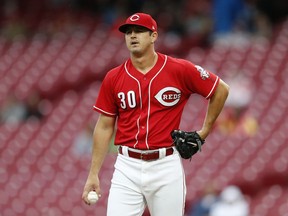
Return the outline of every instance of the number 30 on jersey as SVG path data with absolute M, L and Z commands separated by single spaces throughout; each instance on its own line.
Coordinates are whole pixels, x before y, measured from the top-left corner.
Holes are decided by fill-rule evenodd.
M 136 95 L 134 91 L 128 91 L 126 95 L 124 92 L 119 92 L 118 94 L 118 98 L 119 98 L 121 102 L 120 105 L 122 109 L 126 109 L 128 104 L 129 108 L 135 108 L 136 106 Z

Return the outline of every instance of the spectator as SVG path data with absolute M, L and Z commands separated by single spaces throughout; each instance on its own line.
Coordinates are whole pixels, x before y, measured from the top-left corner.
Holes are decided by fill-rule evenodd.
M 223 111 L 223 115 L 219 119 L 218 124 L 219 128 L 223 133 L 228 134 L 237 133 L 241 132 L 247 135 L 253 135 L 258 126 L 254 125 L 258 123 L 254 121 L 256 121 L 251 114 L 247 113 L 247 109 L 252 100 L 255 89 L 252 84 L 252 80 L 245 76 L 241 71 L 235 70 L 230 70 L 230 72 L 226 78 L 231 88 L 230 93 L 227 99 L 226 106 Z M 253 133 L 249 134 L 249 129 L 247 132 L 247 127 L 249 128 L 253 127 Z
M 239 119 L 243 113 L 244 113 L 252 99 L 254 91 L 252 80 L 244 75 L 239 71 L 235 71 L 230 73 L 230 77 L 228 78 L 227 79 L 231 87 L 231 93 L 227 99 L 227 107 L 231 107 L 234 111 L 235 113 L 234 114 L 236 119 Z
M 94 127 L 93 126 L 92 124 L 87 124 L 77 135 L 73 143 L 72 151 L 73 155 L 81 157 L 83 155 L 91 154 L 93 140 L 92 136 Z
M 1 124 L 6 123 L 18 123 L 24 120 L 26 111 L 26 107 L 24 103 L 22 101 L 18 100 L 16 96 L 12 94 L 10 95 L 9 95 L 6 101 L 6 102 L 1 109 L 0 118 L 0 120 Z
M 41 98 L 40 97 L 38 94 L 39 93 L 33 92 L 28 98 L 26 103 L 26 107 L 25 120 L 37 120 L 42 119 L 43 115 L 42 111 L 40 107 Z
M 241 13 L 244 9 L 244 1 L 242 0 L 232 0 L 228 1 L 224 0 L 214 0 L 213 3 L 213 15 L 215 23 L 214 24 L 214 30 L 216 34 L 224 34 L 231 33 L 238 19 L 241 15 L 240 16 Z
M 271 37 L 271 24 L 270 24 L 267 16 L 257 8 L 257 6 L 254 0 L 232 0 L 228 1 L 224 0 L 213 0 L 212 7 L 212 11 L 214 23 L 214 27 L 212 37 L 212 43 L 229 44 L 227 45 L 236 44 L 242 44 L 249 43 L 256 35 L 256 38 L 261 37 L 267 38 Z
M 193 205 L 191 210 L 189 216 L 209 216 L 209 215 L 212 205 L 216 203 L 218 199 L 218 194 L 213 184 L 208 184 L 206 188 L 204 189 L 202 197 Z
M 239 187 L 232 185 L 228 185 L 220 194 L 220 198 L 212 207 L 209 216 L 248 216 L 249 214 L 249 206 L 247 201 L 241 191 Z

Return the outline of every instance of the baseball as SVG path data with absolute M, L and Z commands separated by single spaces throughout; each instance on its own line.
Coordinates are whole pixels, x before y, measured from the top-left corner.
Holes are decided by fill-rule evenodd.
M 98 200 L 99 198 L 96 192 L 94 191 L 90 191 L 88 194 L 88 199 L 90 203 L 91 204 L 95 204 Z

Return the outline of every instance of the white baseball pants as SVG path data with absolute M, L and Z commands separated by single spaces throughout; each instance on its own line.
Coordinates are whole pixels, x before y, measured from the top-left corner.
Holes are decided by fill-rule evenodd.
M 143 213 L 147 204 L 151 216 L 183 216 L 185 203 L 186 192 L 185 175 L 180 157 L 176 149 L 172 155 L 153 161 L 145 161 L 118 154 L 118 155 L 115 165 L 115 169 L 112 180 L 108 201 L 107 216 L 141 216 Z

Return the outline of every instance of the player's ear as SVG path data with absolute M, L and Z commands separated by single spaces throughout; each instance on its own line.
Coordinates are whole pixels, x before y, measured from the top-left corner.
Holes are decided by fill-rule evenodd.
M 151 36 L 152 40 L 151 43 L 153 43 L 157 40 L 158 36 L 158 34 L 155 30 L 154 32 L 152 32 Z

